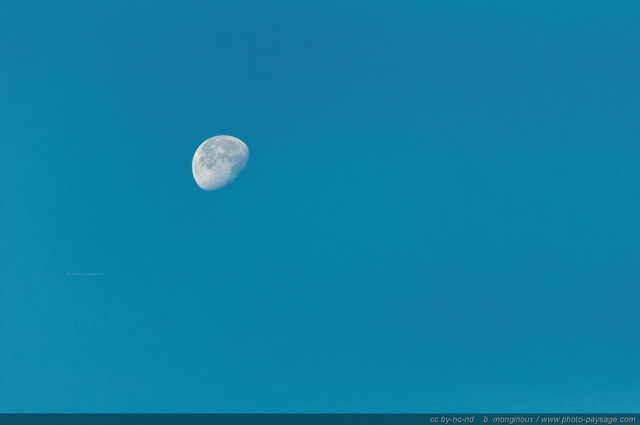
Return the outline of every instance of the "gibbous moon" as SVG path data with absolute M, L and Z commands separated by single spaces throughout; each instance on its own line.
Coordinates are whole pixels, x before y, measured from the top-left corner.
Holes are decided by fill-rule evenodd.
M 192 170 L 194 178 L 199 187 L 205 190 L 213 190 L 218 189 L 232 182 L 247 163 L 249 155 L 249 150 L 246 144 L 234 137 L 225 135 L 220 135 L 208 139 L 199 146 L 194 155 L 192 163 Z

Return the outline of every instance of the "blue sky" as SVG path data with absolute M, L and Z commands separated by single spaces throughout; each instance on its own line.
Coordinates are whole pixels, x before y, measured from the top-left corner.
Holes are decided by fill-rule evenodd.
M 65 2 L 3 1 L 0 10 L 0 412 L 637 412 L 640 402 L 640 92 L 639 3 L 632 1 L 275 1 Z M 241 138 L 252 150 L 248 166 L 232 184 L 216 192 L 202 192 L 191 178 L 191 159 L 200 142 L 219 133 Z M 68 273 L 105 273 L 99 276 L 73 276 Z

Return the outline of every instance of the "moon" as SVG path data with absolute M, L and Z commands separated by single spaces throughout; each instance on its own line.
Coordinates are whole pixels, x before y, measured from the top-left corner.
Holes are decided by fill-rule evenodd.
M 246 144 L 239 139 L 228 135 L 220 135 L 208 139 L 199 146 L 194 155 L 192 163 L 192 170 L 194 179 L 200 188 L 206 190 L 216 190 L 232 182 L 247 163 L 249 155 L 249 150 Z

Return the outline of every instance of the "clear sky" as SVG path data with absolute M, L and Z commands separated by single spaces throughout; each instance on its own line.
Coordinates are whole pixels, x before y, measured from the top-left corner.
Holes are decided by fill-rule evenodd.
M 363 1 L 3 1 L 0 9 L 0 412 L 637 412 L 640 407 L 640 5 L 638 1 Z M 252 151 L 247 167 L 232 184 L 212 193 L 199 189 L 191 174 L 192 155 L 205 138 L 225 133 L 242 139 Z

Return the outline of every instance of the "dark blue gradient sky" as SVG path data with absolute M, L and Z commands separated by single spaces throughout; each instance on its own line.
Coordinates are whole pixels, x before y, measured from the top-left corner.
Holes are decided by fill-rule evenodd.
M 638 412 L 640 391 L 640 3 L 633 1 L 187 1 L 84 2 L 2 1 L 0 9 L 0 412 Z M 201 191 L 191 177 L 191 158 L 200 142 L 219 133 L 241 138 L 252 149 L 248 166 L 234 183 L 216 192 Z M 105 273 L 99 276 L 75 276 L 68 273 Z

